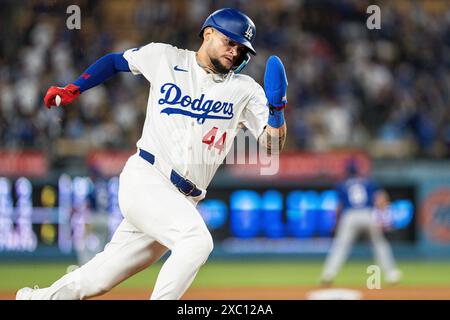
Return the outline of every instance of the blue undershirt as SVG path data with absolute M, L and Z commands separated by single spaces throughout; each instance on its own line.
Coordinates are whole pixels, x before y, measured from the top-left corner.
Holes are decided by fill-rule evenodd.
M 76 85 L 80 87 L 80 91 L 81 93 L 89 89 L 98 85 L 114 75 L 119 72 L 129 72 L 131 71 L 129 67 L 128 62 L 123 56 L 123 52 L 119 53 L 111 53 L 106 55 L 99 59 L 88 68 L 74 83 Z

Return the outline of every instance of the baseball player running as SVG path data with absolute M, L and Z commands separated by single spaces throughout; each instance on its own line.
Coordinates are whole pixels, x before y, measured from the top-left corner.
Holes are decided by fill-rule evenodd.
M 334 241 L 325 263 L 321 278 L 321 285 L 326 286 L 331 285 L 334 279 L 347 257 L 357 236 L 363 232 L 368 234 L 374 248 L 374 253 L 376 262 L 385 274 L 385 279 L 388 283 L 393 284 L 397 283 L 400 279 L 402 274 L 396 267 L 393 255 L 389 244 L 383 234 L 383 229 L 376 217 L 374 209 L 383 211 L 389 204 L 389 199 L 388 195 L 384 190 L 377 188 L 375 184 L 369 179 L 361 175 L 356 161 L 352 159 L 347 162 L 346 166 L 347 178 L 339 185 L 337 189 L 339 200 L 338 214 L 339 221 Z
M 284 144 L 286 133 L 284 110 L 286 103 L 287 81 L 284 68 L 279 58 L 273 56 L 268 59 L 265 72 L 264 89 L 250 77 L 239 73 L 256 53 L 252 45 L 256 32 L 255 25 L 249 17 L 235 9 L 225 8 L 212 13 L 205 21 L 200 32 L 202 43 L 197 52 L 181 49 L 162 43 L 152 43 L 120 53 L 111 53 L 101 58 L 92 65 L 74 82 L 63 87 L 49 87 L 44 99 L 47 107 L 69 104 L 85 91 L 101 83 L 118 72 L 130 72 L 144 76 L 150 83 L 147 110 L 142 136 L 137 143 L 137 152 L 128 159 L 120 175 L 119 203 L 124 219 L 103 251 L 78 269 L 65 275 L 47 288 L 23 288 L 17 292 L 16 299 L 85 299 L 106 293 L 119 283 L 156 262 L 170 249 L 171 254 L 162 266 L 150 299 L 180 299 L 213 249 L 212 237 L 196 207 L 197 203 L 205 197 L 207 187 L 232 145 L 239 128 L 245 126 L 270 153 L 277 153 Z

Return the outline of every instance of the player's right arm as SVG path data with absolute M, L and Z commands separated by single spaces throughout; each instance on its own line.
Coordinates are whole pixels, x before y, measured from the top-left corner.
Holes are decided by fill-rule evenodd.
M 287 89 L 288 83 L 284 67 L 280 59 L 275 56 L 271 56 L 267 61 L 264 79 L 264 90 L 260 85 L 255 82 L 254 93 L 249 103 L 243 113 L 244 117 L 243 125 L 249 129 L 258 141 L 261 146 L 267 150 L 268 154 L 277 154 L 282 150 L 286 140 L 287 127 L 284 116 L 284 110 L 287 104 Z
M 285 122 L 279 127 L 274 127 L 269 124 L 265 127 L 263 133 L 258 140 L 261 145 L 266 148 L 268 154 L 278 154 L 283 149 L 286 139 L 287 127 Z M 271 119 L 269 116 L 269 121 Z
M 44 99 L 44 103 L 48 108 L 59 105 L 55 100 L 58 95 L 61 99 L 60 104 L 67 105 L 71 103 L 83 92 L 102 83 L 114 75 L 119 72 L 130 72 L 130 68 L 128 62 L 124 57 L 123 53 L 110 53 L 99 59 L 94 63 L 83 73 L 80 76 L 77 80 L 63 87 L 59 87 L 53 86 L 48 89 Z

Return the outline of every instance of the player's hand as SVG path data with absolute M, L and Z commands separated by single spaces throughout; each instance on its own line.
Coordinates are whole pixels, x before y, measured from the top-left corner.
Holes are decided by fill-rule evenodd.
M 285 70 L 282 62 L 279 57 L 275 56 L 270 56 L 268 60 L 267 60 L 264 78 L 264 86 L 266 97 L 270 106 L 276 110 L 284 109 L 287 103 L 287 89 L 288 83 Z
M 46 94 L 44 98 L 44 102 L 47 107 L 50 108 L 53 106 L 57 106 L 61 105 L 65 106 L 71 103 L 79 96 L 81 92 L 80 93 L 79 87 L 73 84 L 69 84 L 64 87 L 58 87 L 52 86 L 48 89 Z

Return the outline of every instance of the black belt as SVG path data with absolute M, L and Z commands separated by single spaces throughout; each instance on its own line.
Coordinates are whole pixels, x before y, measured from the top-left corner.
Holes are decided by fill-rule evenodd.
M 202 191 L 196 187 L 194 183 L 178 174 L 176 171 L 172 170 L 171 169 L 170 180 L 177 188 L 183 195 L 195 197 L 201 195 Z M 139 156 L 141 157 L 154 166 L 155 160 L 155 156 L 149 152 L 139 148 Z

